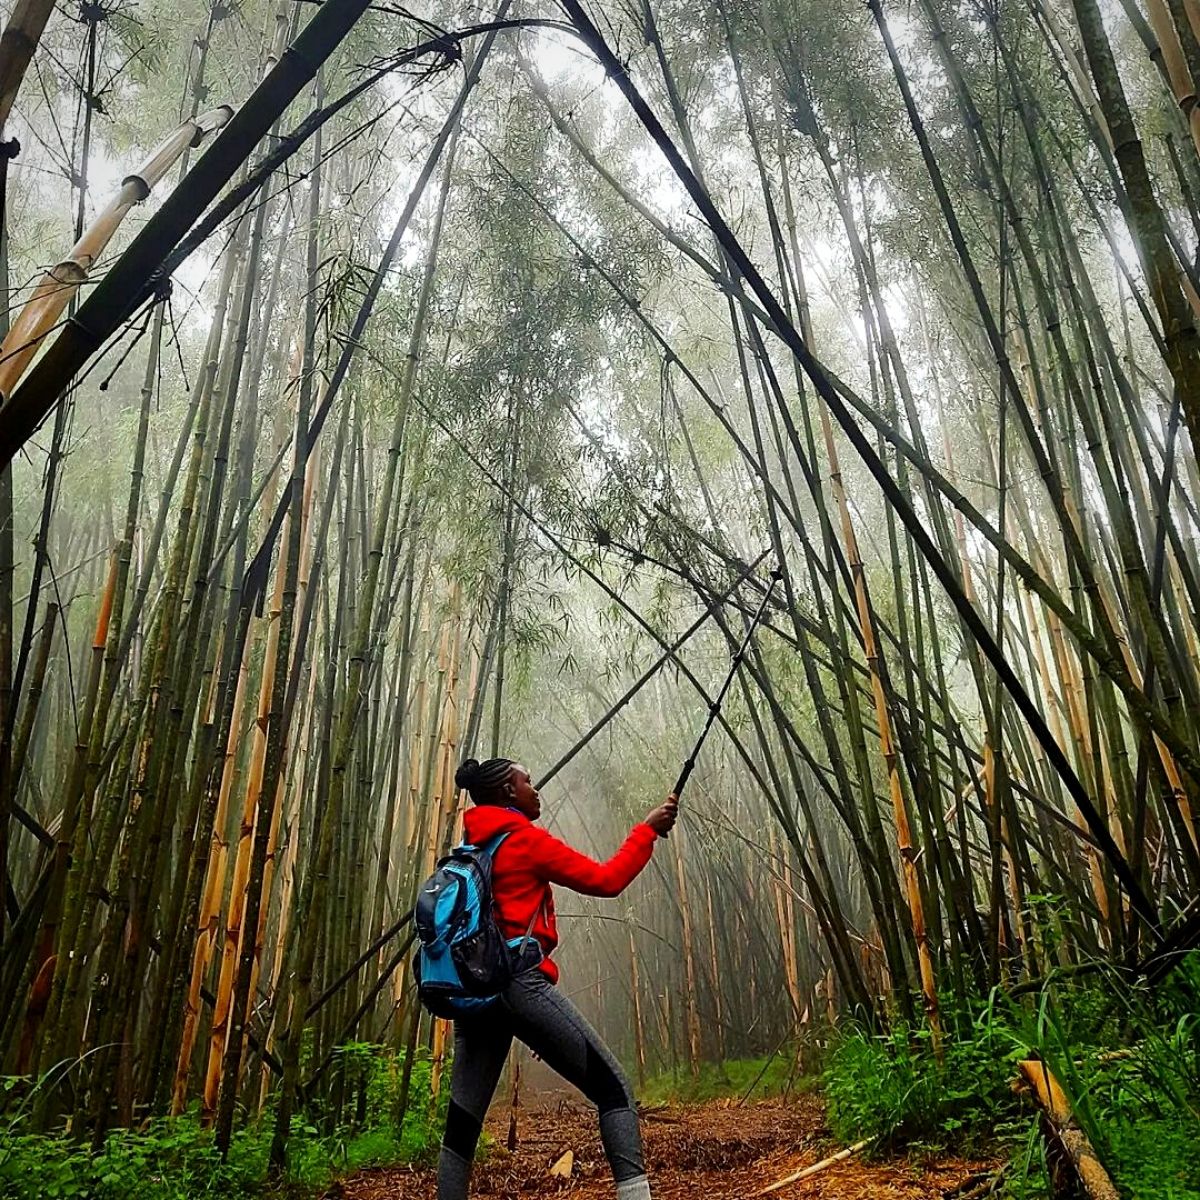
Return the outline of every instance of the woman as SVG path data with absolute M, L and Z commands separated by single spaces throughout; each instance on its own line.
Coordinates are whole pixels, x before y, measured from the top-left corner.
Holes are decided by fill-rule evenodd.
M 467 789 L 475 806 L 464 814 L 465 840 L 478 846 L 501 833 L 508 834 L 493 856 L 492 892 L 497 922 L 504 937 L 525 946 L 530 968 L 520 971 L 496 1003 L 481 1012 L 457 1019 L 449 1108 L 439 1165 L 438 1200 L 465 1200 L 478 1137 L 514 1036 L 598 1106 L 602 1142 L 616 1182 L 618 1200 L 650 1200 L 634 1099 L 621 1067 L 574 1005 L 556 989 L 558 971 L 550 956 L 558 943 L 551 886 L 555 882 L 587 895 L 612 897 L 621 893 L 649 862 L 657 837 L 665 837 L 677 820 L 677 800 L 673 795 L 632 830 L 617 853 L 604 864 L 588 858 L 533 824 L 540 815 L 540 799 L 526 768 L 503 757 L 482 762 L 468 758 L 455 775 L 456 786 Z

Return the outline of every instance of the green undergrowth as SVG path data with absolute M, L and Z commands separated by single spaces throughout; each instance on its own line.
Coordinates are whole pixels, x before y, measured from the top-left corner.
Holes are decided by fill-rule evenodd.
M 1200 966 L 1194 959 L 1175 972 L 1171 986 L 1142 990 L 1114 973 L 1098 970 L 1086 979 L 1048 983 L 1038 992 L 1011 999 L 998 994 L 958 1014 L 948 1004 L 943 1014 L 946 1032 L 940 1062 L 927 1029 L 895 1025 L 886 1033 L 845 1026 L 834 1039 L 822 1079 L 833 1134 L 845 1144 L 871 1138 L 875 1151 L 937 1152 L 947 1150 L 1003 1156 L 1008 1162 L 1001 1195 L 1032 1200 L 1052 1195 L 1058 1148 L 1046 1139 L 1043 1123 L 1031 1097 L 1015 1087 L 1022 1059 L 1045 1061 L 1069 1097 L 1077 1120 L 1123 1196 L 1135 1200 L 1200 1200 L 1200 1018 L 1194 998 L 1200 993 Z
M 25 1080 L 2 1080 L 8 1096 L 23 1098 L 0 1109 L 0 1197 L 4 1200 L 197 1200 L 237 1200 L 267 1196 L 312 1197 L 336 1180 L 364 1167 L 428 1161 L 436 1151 L 444 1119 L 444 1107 L 430 1104 L 430 1064 L 423 1057 L 414 1062 L 408 1110 L 401 1128 L 395 1122 L 403 1062 L 385 1049 L 357 1044 L 342 1048 L 331 1078 L 330 1100 L 293 1120 L 288 1146 L 288 1169 L 282 1176 L 270 1174 L 268 1161 L 275 1119 L 270 1108 L 235 1131 L 228 1156 L 223 1160 L 195 1112 L 151 1120 L 138 1129 L 112 1130 L 99 1150 L 63 1134 L 31 1132 L 27 1119 L 38 1088 L 24 1094 Z
M 724 1098 L 764 1099 L 788 1092 L 792 1095 L 811 1090 L 816 1082 L 812 1077 L 803 1076 L 796 1071 L 794 1052 L 782 1051 L 770 1057 L 727 1060 L 719 1063 L 702 1063 L 694 1075 L 686 1065 L 649 1077 L 638 1090 L 639 1099 L 646 1105 L 666 1103 L 701 1103 Z

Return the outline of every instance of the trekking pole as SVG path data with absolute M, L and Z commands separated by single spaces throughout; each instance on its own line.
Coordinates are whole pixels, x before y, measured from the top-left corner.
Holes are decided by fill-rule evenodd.
M 742 661 L 755 630 L 761 621 L 775 586 L 782 576 L 782 570 L 778 567 L 772 571 L 770 583 L 740 645 L 732 657 L 730 669 L 714 701 L 710 704 L 707 718 L 698 738 L 677 779 L 672 794 L 679 799 L 695 765 L 696 759 L 720 710 L 724 699 Z
M 712 616 L 715 606 L 713 604 L 671 643 L 658 639 L 664 648 L 663 652 L 608 710 L 592 728 L 564 754 L 534 785 L 539 791 L 579 754 L 622 710 L 665 663 L 674 658 L 678 662 L 677 653 L 687 640 Z M 730 587 L 716 599 L 716 603 L 722 603 L 731 598 L 769 552 L 769 547 L 753 563 L 746 567 Z

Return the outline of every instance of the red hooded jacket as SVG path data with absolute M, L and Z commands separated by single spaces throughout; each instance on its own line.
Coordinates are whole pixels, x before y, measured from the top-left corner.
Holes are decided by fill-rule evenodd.
M 621 893 L 648 864 L 658 835 L 645 823 L 635 825 L 618 851 L 603 864 L 577 851 L 533 823 L 518 811 L 492 804 L 468 808 L 464 814 L 464 840 L 477 845 L 503 832 L 510 833 L 493 858 L 492 891 L 497 923 L 505 938 L 524 937 L 533 920 L 531 936 L 537 939 L 545 955 L 540 969 L 555 983 L 558 979 L 558 968 L 549 958 L 558 942 L 552 884 L 557 883 L 589 896 L 614 897 Z

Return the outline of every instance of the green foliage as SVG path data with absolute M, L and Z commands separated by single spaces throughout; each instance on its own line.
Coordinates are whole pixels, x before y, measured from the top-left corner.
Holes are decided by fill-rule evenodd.
M 11 1200 L 122 1200 L 135 1195 L 141 1200 L 196 1200 L 277 1195 L 304 1196 L 324 1191 L 335 1179 L 368 1166 L 428 1160 L 439 1143 L 446 1103 L 434 1104 L 431 1097 L 431 1065 L 424 1055 L 413 1063 L 408 1110 L 400 1129 L 395 1122 L 403 1070 L 403 1056 L 374 1045 L 354 1043 L 339 1048 L 334 1067 L 333 1091 L 358 1095 L 363 1102 L 354 1121 L 328 1122 L 320 1111 L 294 1117 L 288 1144 L 288 1170 L 283 1178 L 272 1178 L 267 1167 L 274 1124 L 272 1109 L 235 1133 L 228 1157 L 223 1162 L 213 1143 L 212 1131 L 202 1127 L 196 1113 L 155 1119 L 142 1128 L 113 1130 L 98 1151 L 65 1136 L 26 1132 L 24 1105 L 11 1115 L 0 1139 L 0 1199 Z M 4 1080 L 6 1093 L 19 1090 L 18 1081 Z
M 650 1077 L 638 1091 L 642 1103 L 653 1104 L 669 1102 L 700 1103 L 726 1097 L 761 1099 L 789 1092 L 795 1094 L 811 1090 L 816 1081 L 808 1076 L 797 1076 L 794 1067 L 794 1055 L 782 1051 L 770 1059 L 758 1058 L 729 1060 L 719 1063 L 702 1063 L 695 1078 L 687 1069 L 663 1073 Z
M 88 1197 L 97 1200 L 137 1195 L 159 1200 L 192 1197 L 251 1194 L 265 1177 L 270 1131 L 259 1127 L 238 1132 L 227 1160 L 223 1164 L 208 1131 L 201 1128 L 194 1114 L 154 1121 L 145 1130 L 115 1130 L 107 1136 L 102 1147 L 93 1154 L 86 1145 L 62 1136 L 10 1132 L 0 1153 L 0 1195 L 18 1200 L 36 1197 L 61 1198 Z
M 1036 995 L 1008 1001 L 998 994 L 966 1019 L 946 1022 L 959 1033 L 946 1039 L 941 1063 L 934 1054 L 928 1032 L 899 1025 L 882 1035 L 858 1027 L 844 1030 L 831 1051 L 823 1077 L 834 1136 L 847 1143 L 870 1137 L 882 1148 L 919 1145 L 1000 1152 L 1010 1159 L 1004 1183 L 1010 1197 L 1048 1196 L 1051 1152 L 1043 1140 L 1040 1116 L 1014 1089 L 1019 1060 L 1036 1057 L 1046 1062 L 1069 1095 L 1076 1118 L 1125 1197 L 1200 1200 L 1200 1029 L 1194 1006 L 1194 984 L 1183 970 L 1172 990 L 1148 991 L 1116 978 L 1100 983 L 1050 982 Z
M 1200 1016 L 1195 1003 L 1200 990 L 1200 957 L 1192 953 L 1165 984 L 1153 987 L 1130 981 L 1113 968 L 1103 967 L 1101 985 L 1041 998 L 1033 1030 L 1044 1057 L 1050 1062 L 1072 1099 L 1077 1118 L 1124 1195 L 1169 1200 L 1200 1200 L 1200 1054 Z
M 1005 1178 L 1006 1195 L 1016 1200 L 1044 1200 L 1049 1195 L 1046 1154 L 1037 1118 L 1022 1106 L 1012 1087 L 1021 1051 L 990 1022 L 980 1022 L 968 1036 L 947 1040 L 939 1064 L 927 1031 L 900 1026 L 879 1036 L 858 1028 L 845 1032 L 834 1046 L 823 1076 L 830 1123 L 836 1137 L 847 1144 L 867 1138 L 875 1139 L 875 1148 L 938 1151 L 950 1147 L 974 1152 L 999 1153 L 1010 1159 Z
M 927 1031 L 899 1025 L 883 1035 L 856 1028 L 843 1034 L 833 1050 L 824 1075 L 831 1125 L 838 1138 L 850 1142 L 870 1137 L 886 1145 L 915 1142 L 943 1145 L 949 1141 L 974 1143 L 991 1138 L 997 1122 L 1011 1121 L 1019 1112 L 1011 1087 L 1018 1051 L 995 1036 L 991 1028 L 977 1028 L 975 1036 L 947 1040 L 941 1064 L 934 1056 Z
M 1106 1125 L 1107 1157 L 1117 1184 L 1128 1196 L 1158 1200 L 1200 1200 L 1200 1142 L 1195 1121 L 1180 1120 L 1173 1122 L 1137 1118 L 1126 1121 L 1114 1121 Z

